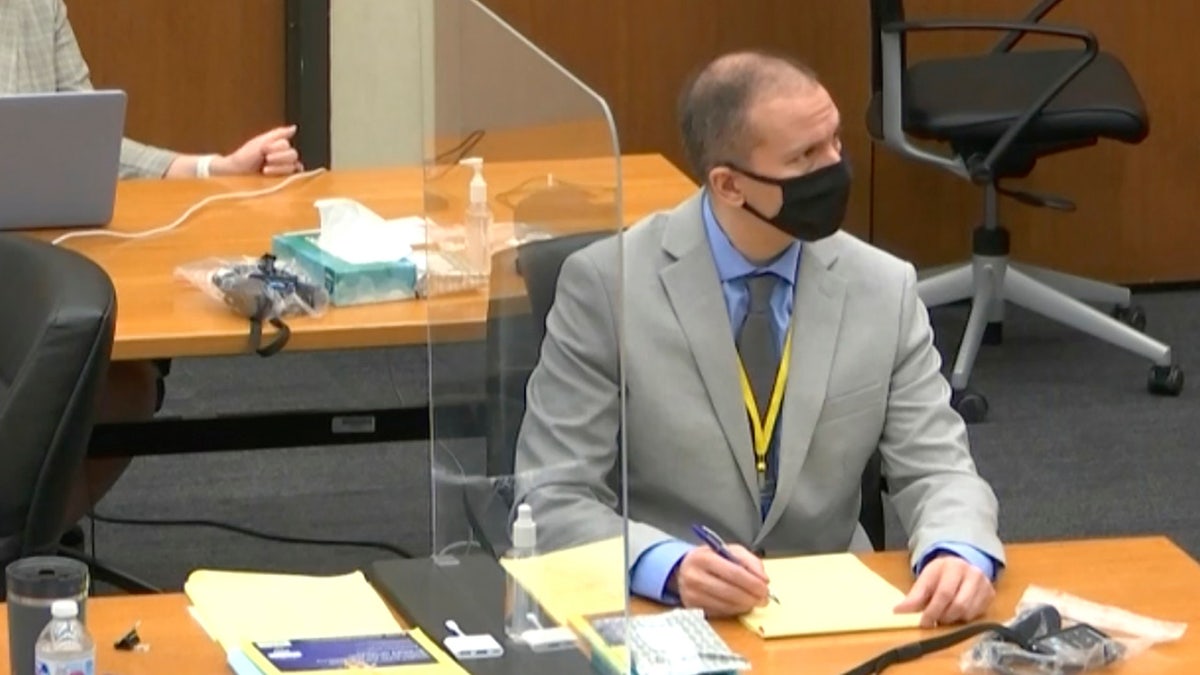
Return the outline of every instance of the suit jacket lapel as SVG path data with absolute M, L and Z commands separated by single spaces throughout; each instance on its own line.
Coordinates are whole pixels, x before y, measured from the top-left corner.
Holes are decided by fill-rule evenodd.
M 720 283 L 702 224 L 700 195 L 685 202 L 672 213 L 664 231 L 663 248 L 673 260 L 661 270 L 660 277 L 676 317 L 680 324 L 718 421 L 752 502 L 758 504 L 758 492 L 749 427 L 738 381 L 736 349 Z
M 836 242 L 822 242 L 804 247 L 796 286 L 793 308 L 793 335 L 789 369 L 780 419 L 778 446 L 779 457 L 776 494 L 756 542 L 761 542 L 785 511 L 798 481 L 826 395 L 830 372 L 835 354 L 845 296 L 845 281 L 829 269 L 836 259 Z

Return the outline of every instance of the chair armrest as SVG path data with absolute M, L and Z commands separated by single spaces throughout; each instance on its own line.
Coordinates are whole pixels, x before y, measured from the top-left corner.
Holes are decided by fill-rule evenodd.
M 1092 33 L 1084 29 L 1017 22 L 981 20 L 924 20 L 920 21 L 890 22 L 881 27 L 882 58 L 884 71 L 883 118 L 885 142 L 899 146 L 902 152 L 944 165 L 959 166 L 957 162 L 916 148 L 907 143 L 902 127 L 903 67 L 901 35 L 908 32 L 963 30 L 1020 31 L 1075 39 L 1085 44 L 1080 57 L 1022 113 L 996 142 L 984 159 L 972 161 L 969 166 L 961 166 L 956 172 L 979 184 L 991 182 L 994 166 L 1015 141 L 1018 136 L 1030 123 L 1098 54 L 1098 41 Z
M 1029 11 L 1021 21 L 1023 23 L 1037 23 L 1058 5 L 1063 0 L 1039 0 Z M 1027 31 L 1010 31 L 993 46 L 992 53 L 1004 53 L 1010 51 L 1025 35 Z

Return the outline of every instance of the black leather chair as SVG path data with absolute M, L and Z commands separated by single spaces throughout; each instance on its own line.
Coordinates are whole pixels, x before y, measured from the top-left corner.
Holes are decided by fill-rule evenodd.
M 873 50 L 872 75 L 873 95 L 866 120 L 872 138 L 903 156 L 941 168 L 982 188 L 983 220 L 974 231 L 972 261 L 922 279 L 917 290 L 927 306 L 932 307 L 969 299 L 973 305 L 952 370 L 953 404 L 969 423 L 982 420 L 987 412 L 987 400 L 967 386 L 980 343 L 995 343 L 1001 340 L 1004 304 L 1007 300 L 1152 361 L 1147 388 L 1154 394 L 1179 395 L 1184 376 L 1166 345 L 1143 334 L 1145 318 L 1126 288 L 1009 261 L 1009 233 L 998 220 L 997 200 L 1003 195 L 1031 205 L 1069 211 L 1075 206 L 1066 199 L 1005 188 L 1002 180 L 1027 176 L 1042 156 L 1094 145 L 1102 138 L 1137 144 L 1149 133 L 1147 114 L 1138 90 L 1120 60 L 1100 50 L 1095 36 L 1083 29 L 1039 23 L 1061 0 L 1040 0 L 1024 18 L 1009 21 L 944 19 L 906 20 L 902 0 L 870 0 Z M 951 30 L 992 31 L 1001 34 L 998 43 L 988 52 L 907 64 L 905 39 L 908 33 Z M 1057 36 L 1078 43 L 1078 49 L 1013 49 L 1026 34 Z M 910 137 L 947 144 L 948 154 L 934 153 L 910 143 Z M 1106 306 L 1108 315 L 1084 303 Z
M 73 252 L 15 234 L 0 235 L 0 362 L 0 548 L 0 566 L 23 556 L 50 554 L 67 555 L 90 563 L 94 577 L 134 590 L 155 590 L 146 583 L 106 568 L 81 552 L 60 545 L 68 496 L 82 466 L 92 430 L 95 405 L 107 371 L 114 335 L 116 300 L 111 280 L 96 264 Z
M 517 270 L 524 280 L 531 310 L 530 315 L 513 318 L 528 325 L 521 342 L 510 339 L 491 345 L 492 372 L 496 374 L 489 386 L 487 463 L 488 475 L 499 478 L 497 483 L 465 491 L 466 511 L 477 539 L 493 554 L 503 554 L 509 545 L 508 520 L 514 497 L 511 480 L 505 480 L 513 474 L 516 442 L 525 408 L 525 387 L 532 368 L 508 368 L 496 365 L 495 360 L 506 363 L 522 363 L 528 349 L 538 352 L 545 333 L 546 320 L 555 298 L 559 273 L 566 258 L 580 249 L 613 233 L 609 232 L 589 232 L 527 243 L 518 248 Z M 874 547 L 878 550 L 884 549 L 885 531 L 882 493 L 887 489 L 881 473 L 881 460 L 877 452 L 871 459 L 863 475 L 863 498 L 859 518 Z

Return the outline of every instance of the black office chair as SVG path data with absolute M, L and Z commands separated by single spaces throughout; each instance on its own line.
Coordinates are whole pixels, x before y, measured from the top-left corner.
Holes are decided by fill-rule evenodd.
M 509 545 L 508 522 L 514 498 L 512 481 L 502 479 L 513 475 L 516 443 L 525 409 L 525 389 L 532 367 L 531 363 L 527 368 L 492 367 L 493 377 L 489 385 L 487 467 L 490 476 L 501 478 L 501 482 L 464 491 L 467 515 L 477 539 L 494 555 L 503 554 Z M 547 318 L 555 298 L 559 273 L 566 258 L 576 251 L 607 236 L 612 236 L 612 232 L 589 232 L 527 243 L 518 248 L 517 271 L 524 278 L 531 314 L 513 319 L 526 323 L 529 329 L 523 336 L 526 341 L 498 340 L 491 347 L 489 360 L 517 364 L 524 363 L 529 348 L 538 353 L 544 336 Z M 881 459 L 877 452 L 869 462 L 863 475 L 860 520 L 875 550 L 883 550 L 885 543 L 885 527 L 882 495 L 887 489 L 881 473 Z
M 983 188 L 983 219 L 974 232 L 972 261 L 919 281 L 918 294 L 929 308 L 970 298 L 972 306 L 952 372 L 953 404 L 969 423 L 983 420 L 988 408 L 986 399 L 967 385 L 980 344 L 1000 342 L 1005 301 L 1009 301 L 1153 361 L 1147 385 L 1152 394 L 1179 395 L 1185 379 L 1168 346 L 1143 334 L 1145 314 L 1131 303 L 1129 289 L 1045 269 L 1009 262 L 1009 232 L 999 223 L 997 199 L 1002 195 L 1033 205 L 1067 211 L 1075 207 L 1066 199 L 1005 188 L 1000 181 L 1029 175 L 1039 157 L 1096 144 L 1101 137 L 1136 144 L 1148 135 L 1147 115 L 1140 94 L 1120 60 L 1100 50 L 1095 36 L 1086 30 L 1038 23 L 1060 0 L 1040 0 L 1023 19 L 1014 21 L 939 19 L 906 21 L 902 0 L 871 0 L 873 52 L 872 75 L 873 95 L 866 120 L 872 138 L 901 155 L 948 171 Z M 907 63 L 905 36 L 911 32 L 950 30 L 997 31 L 1004 35 L 989 53 Z M 1012 50 L 1027 33 L 1056 36 L 1080 42 L 1081 49 Z M 950 155 L 937 154 L 911 144 L 908 136 L 947 143 Z M 1112 309 L 1110 316 L 1084 303 L 1102 304 Z
M 21 557 L 48 554 L 68 555 L 89 563 L 94 577 L 130 590 L 153 591 L 153 586 L 104 566 L 82 552 L 61 545 L 67 499 L 85 457 L 91 435 L 95 405 L 108 368 L 114 333 L 116 301 L 112 282 L 99 267 L 79 254 L 15 234 L 0 235 L 0 366 L 0 461 L 5 469 L 0 473 L 0 566 Z

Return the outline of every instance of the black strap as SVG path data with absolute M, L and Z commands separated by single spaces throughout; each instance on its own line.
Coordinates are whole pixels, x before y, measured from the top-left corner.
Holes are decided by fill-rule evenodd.
M 250 319 L 250 346 L 257 354 L 263 357 L 269 357 L 281 351 L 288 341 L 291 333 L 290 329 L 285 322 L 278 318 L 272 318 L 267 321 L 277 330 L 277 336 L 268 344 L 262 347 L 262 319 L 256 317 Z
M 955 645 L 982 633 L 991 632 L 997 633 L 1002 639 L 1016 644 L 1029 651 L 1034 650 L 1025 637 L 1013 631 L 1007 626 L 996 623 L 980 623 L 970 625 L 943 635 L 895 647 L 847 671 L 842 675 L 874 675 L 893 665 L 915 660 L 927 654 L 937 652 Z

